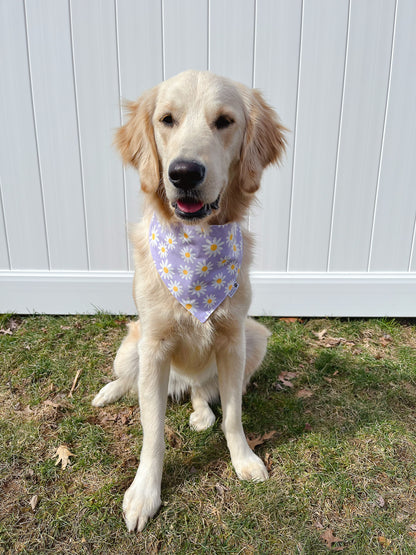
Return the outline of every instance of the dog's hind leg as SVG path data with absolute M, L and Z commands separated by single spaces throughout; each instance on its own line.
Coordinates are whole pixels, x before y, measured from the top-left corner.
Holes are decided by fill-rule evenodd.
M 191 393 L 191 400 L 194 411 L 190 416 L 190 427 L 197 431 L 202 431 L 212 426 L 215 421 L 215 416 L 208 403 L 218 397 L 218 383 L 216 379 L 213 378 L 205 384 L 200 386 L 192 386 Z
M 261 364 L 266 353 L 267 347 L 267 339 L 271 334 L 269 330 L 264 326 L 251 318 L 247 318 L 245 324 L 246 352 L 245 370 L 243 384 L 243 392 L 244 394 L 251 377 Z
M 117 379 L 105 385 L 95 397 L 92 402 L 92 406 L 101 407 L 116 401 L 130 390 L 137 390 L 139 367 L 138 343 L 140 338 L 140 325 L 138 321 L 128 324 L 129 330 L 118 350 L 114 363 L 114 372 L 117 377 Z

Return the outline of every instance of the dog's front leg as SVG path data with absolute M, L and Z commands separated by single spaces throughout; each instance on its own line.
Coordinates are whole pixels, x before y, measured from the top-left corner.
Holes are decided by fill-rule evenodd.
M 164 422 L 166 407 L 170 365 L 170 358 L 163 354 L 159 342 L 148 341 L 143 337 L 139 345 L 140 368 L 139 375 L 139 395 L 141 419 L 143 431 L 143 443 L 140 458 L 140 463 L 135 477 L 131 485 L 125 494 L 123 502 L 123 511 L 126 524 L 129 531 L 137 530 L 141 532 L 149 519 L 154 516 L 161 504 L 160 491 L 165 447 L 164 436 Z
M 243 430 L 241 418 L 242 391 L 245 363 L 245 340 L 244 329 L 240 329 L 234 333 L 232 337 L 228 337 L 228 341 L 219 341 L 216 347 L 216 355 L 223 420 L 222 426 L 230 453 L 233 465 L 239 478 L 243 480 L 263 481 L 268 478 L 268 473 L 262 461 L 249 447 Z

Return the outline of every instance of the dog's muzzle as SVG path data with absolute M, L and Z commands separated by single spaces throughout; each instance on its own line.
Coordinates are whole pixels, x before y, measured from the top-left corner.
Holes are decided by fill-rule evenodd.
M 194 219 L 199 220 L 208 216 L 215 210 L 219 208 L 220 194 L 213 203 L 208 204 L 204 204 L 204 203 L 195 199 L 186 197 L 179 199 L 175 202 L 171 204 L 175 210 L 175 214 L 181 219 L 190 221 Z
M 178 200 L 172 203 L 176 215 L 183 220 L 199 220 L 210 215 L 212 211 L 218 209 L 220 196 L 212 203 L 205 204 L 200 198 L 199 186 L 203 183 L 206 172 L 205 166 L 198 162 L 193 160 L 188 160 L 178 159 L 171 162 L 168 172 L 169 180 L 180 192 Z

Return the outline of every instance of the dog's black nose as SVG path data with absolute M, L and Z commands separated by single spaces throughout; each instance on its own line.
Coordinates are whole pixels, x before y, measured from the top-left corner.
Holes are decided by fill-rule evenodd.
M 205 174 L 205 167 L 201 164 L 195 161 L 175 160 L 170 164 L 168 173 L 170 181 L 172 182 L 175 187 L 187 190 L 194 188 L 203 181 Z

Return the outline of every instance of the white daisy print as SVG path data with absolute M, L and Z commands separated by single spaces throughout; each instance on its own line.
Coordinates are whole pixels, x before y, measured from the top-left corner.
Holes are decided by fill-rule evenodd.
M 158 231 L 156 227 L 154 226 L 151 231 L 150 236 L 150 244 L 154 246 L 157 244 L 158 240 Z
M 206 237 L 210 234 L 210 230 L 209 228 L 205 228 L 201 226 L 200 225 L 197 229 L 196 227 L 198 235 L 203 236 L 201 237 Z
M 173 267 L 171 263 L 167 261 L 162 261 L 160 266 L 159 268 L 159 272 L 164 279 L 167 279 L 172 277 L 173 273 Z
M 205 255 L 208 256 L 212 256 L 219 255 L 221 252 L 224 245 L 224 243 L 222 239 L 218 238 L 212 238 L 205 243 L 202 248 Z
M 239 247 L 237 243 L 233 243 L 232 246 L 232 250 L 235 256 L 238 257 L 239 253 Z
M 169 290 L 170 290 L 172 294 L 177 295 L 181 294 L 183 289 L 183 288 L 182 284 L 178 281 L 172 281 L 168 283 Z
M 182 231 L 181 236 L 182 242 L 187 244 L 188 243 L 192 240 L 193 235 L 191 230 L 189 229 L 187 229 Z
M 192 239 L 193 235 L 192 230 L 187 228 L 182 231 L 181 234 L 182 243 L 189 243 Z
M 233 244 L 235 240 L 236 235 L 235 232 L 235 227 L 233 226 L 230 230 L 228 234 L 227 235 L 227 242 L 231 244 Z
M 165 244 L 162 244 L 158 246 L 159 254 L 162 258 L 165 258 L 167 255 L 168 250 Z
M 181 257 L 187 262 L 192 262 L 194 259 L 195 258 L 195 254 L 192 248 L 186 246 L 181 249 Z
M 179 274 L 183 279 L 187 280 L 191 278 L 191 271 L 189 266 L 185 265 L 181 265 L 179 269 Z
M 223 272 L 219 272 L 215 274 L 212 284 L 214 288 L 219 289 L 223 288 L 226 284 L 226 278 L 224 273 Z
M 175 247 L 177 241 L 175 235 L 171 233 L 166 236 L 166 245 L 168 249 L 171 249 Z
M 197 308 L 197 304 L 195 300 L 190 298 L 186 299 L 185 299 L 182 304 L 187 310 L 191 312 L 195 310 Z
M 238 273 L 238 268 L 236 263 L 235 262 L 231 262 L 228 267 L 228 271 L 233 275 L 236 275 L 234 274 Z
M 211 295 L 207 295 L 204 300 L 204 303 L 205 307 L 209 308 L 215 305 L 216 301 L 216 297 L 212 294 Z
M 204 295 L 206 291 L 207 285 L 204 281 L 197 281 L 192 284 L 192 288 L 193 292 L 194 293 L 199 297 L 201 294 Z
M 199 261 L 196 267 L 196 274 L 201 277 L 202 277 L 209 274 L 208 273 L 212 270 L 213 266 L 212 262 L 206 261 L 201 261 L 200 263 Z
M 218 265 L 220 267 L 226 267 L 227 263 L 228 263 L 228 259 L 225 257 L 224 257 L 219 260 Z
M 233 288 L 237 287 L 239 286 L 235 284 L 237 283 L 233 280 L 234 281 L 229 282 L 227 286 L 227 290 L 229 294 L 230 293 L 235 289 Z

